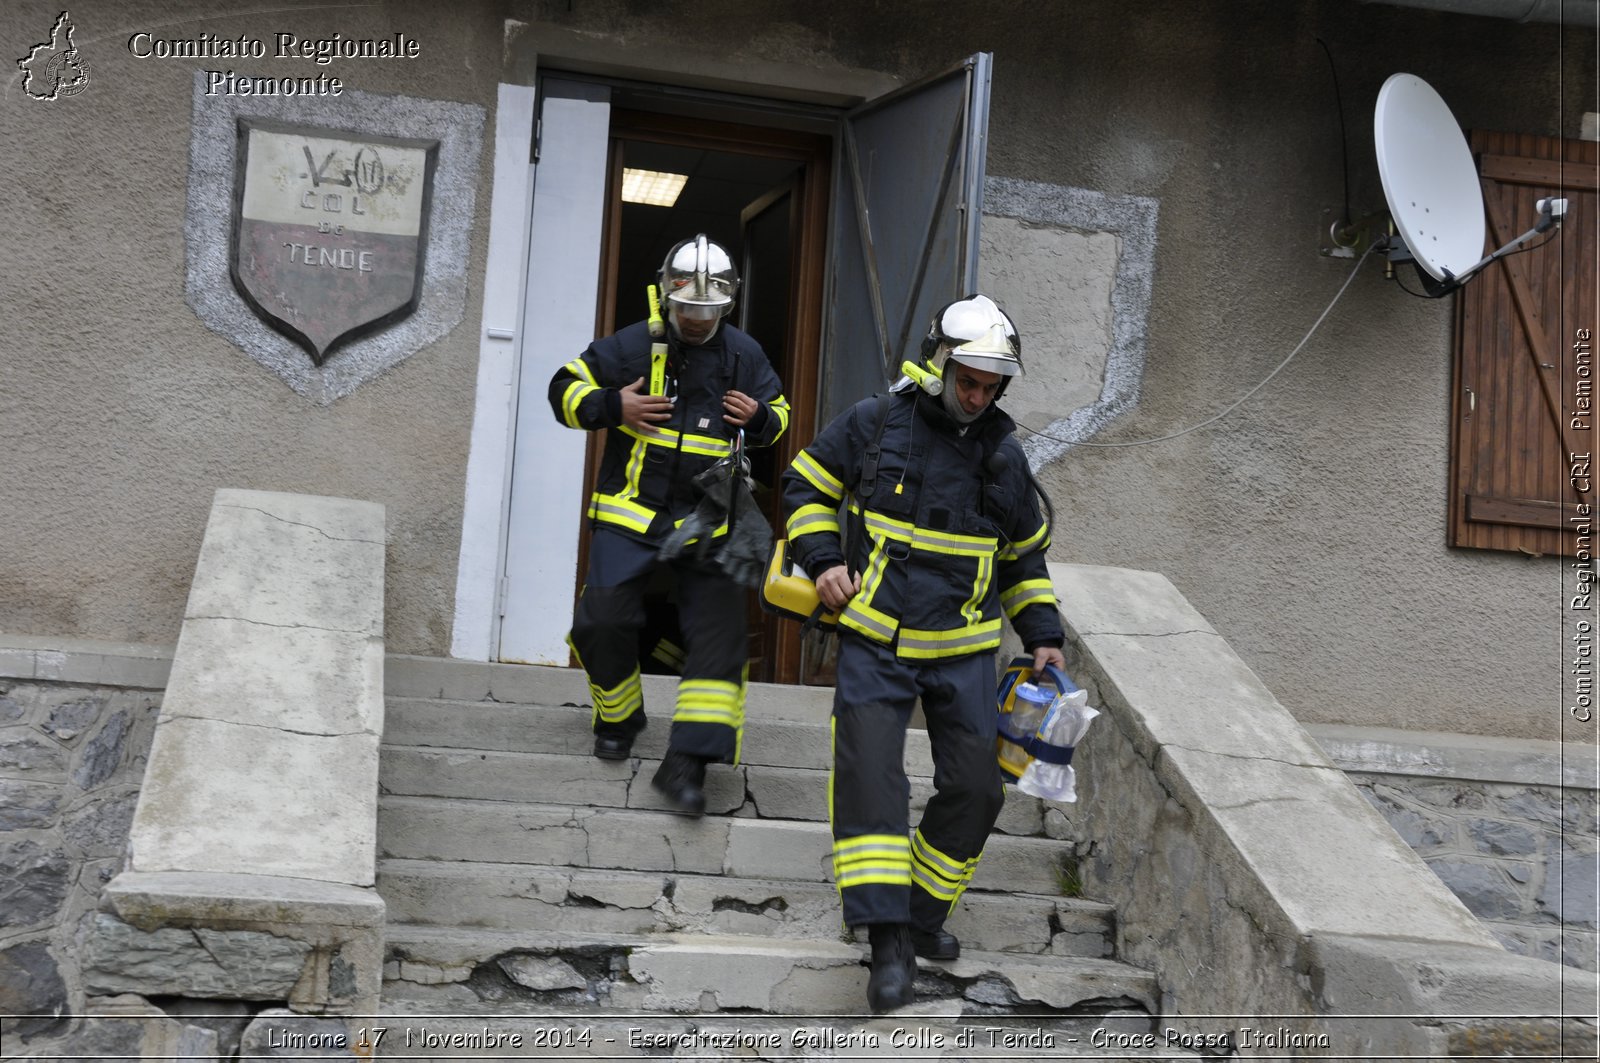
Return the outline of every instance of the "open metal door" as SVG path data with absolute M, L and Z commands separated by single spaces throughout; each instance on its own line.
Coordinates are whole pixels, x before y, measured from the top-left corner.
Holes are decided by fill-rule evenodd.
M 899 363 L 917 353 L 930 316 L 942 305 L 976 289 L 992 55 L 979 52 L 949 70 L 866 103 L 843 117 L 834 178 L 832 226 L 822 354 L 821 424 L 898 377 Z

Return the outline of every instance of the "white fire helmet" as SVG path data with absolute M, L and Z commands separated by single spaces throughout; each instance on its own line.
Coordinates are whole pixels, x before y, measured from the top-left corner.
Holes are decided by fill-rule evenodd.
M 952 360 L 973 368 L 996 373 L 1005 378 L 1022 375 L 1024 370 L 1020 355 L 1020 337 L 1012 320 L 990 297 L 980 294 L 973 294 L 946 305 L 935 314 L 924 342 L 923 353 L 931 369 L 943 376 L 946 361 Z

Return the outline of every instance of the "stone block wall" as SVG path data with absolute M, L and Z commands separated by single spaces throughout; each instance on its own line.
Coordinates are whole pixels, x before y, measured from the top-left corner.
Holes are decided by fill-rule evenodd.
M 1377 729 L 1318 727 L 1311 732 L 1363 795 L 1508 950 L 1594 972 L 1600 964 L 1600 939 L 1597 935 L 1597 862 L 1600 858 L 1600 801 L 1592 747 Z
M 85 997 L 75 957 L 82 927 L 94 916 L 103 887 L 119 871 L 161 700 L 160 689 L 125 688 L 95 683 L 4 677 L 23 668 L 7 667 L 0 674 L 0 1014 L 53 1015 L 80 1008 Z M 53 1018 L 8 1020 L 6 1033 L 30 1037 L 48 1032 L 57 1024 Z

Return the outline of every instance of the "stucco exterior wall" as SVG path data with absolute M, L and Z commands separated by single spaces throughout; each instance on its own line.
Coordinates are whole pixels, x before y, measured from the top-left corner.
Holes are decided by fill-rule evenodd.
M 1042 478 L 1067 516 L 1052 554 L 1079 562 L 1160 569 L 1211 619 L 1301 722 L 1342 722 L 1592 742 L 1594 729 L 1569 722 L 1561 702 L 1561 562 L 1445 547 L 1452 304 L 1408 298 L 1370 261 L 1320 332 L 1273 384 L 1218 424 L 1170 442 L 1115 450 L 1076 449 L 1054 463 Z M 1352 261 L 1319 257 L 1317 237 L 1344 198 L 1337 109 L 1323 38 L 1336 60 L 1349 139 L 1350 202 L 1357 216 L 1383 208 L 1371 143 L 1372 105 L 1383 79 L 1397 70 L 1418 74 L 1439 89 L 1463 126 L 1576 136 L 1583 99 L 1593 99 L 1593 35 L 1541 26 L 1345 3 L 1154 5 L 1076 11 L 1070 28 L 1037 29 L 997 68 L 990 172 L 1158 198 L 1161 215 L 1146 368 L 1139 405 L 1097 441 L 1122 442 L 1166 435 L 1211 417 L 1263 378 L 1293 348 L 1350 273 Z M 1008 106 L 1008 101 L 1053 98 L 1052 108 Z
M 1383 207 L 1370 142 L 1371 105 L 1385 76 L 1403 70 L 1430 81 L 1466 126 L 1574 136 L 1597 79 L 1592 32 L 1341 0 L 938 4 L 756 1 L 670 7 L 638 0 L 552 0 L 454 5 L 446 18 L 424 3 L 241 16 L 219 4 L 101 3 L 72 8 L 94 81 L 86 94 L 47 105 L 9 95 L 0 129 L 25 151 L 0 153 L 0 198 L 24 224 L 0 244 L 0 448 L 8 517 L 0 536 L 0 630 L 162 642 L 173 640 L 211 493 L 217 486 L 309 492 L 383 502 L 390 518 L 387 642 L 394 653 L 447 653 L 477 341 L 481 276 L 469 276 L 467 313 L 456 331 L 328 407 L 311 405 L 202 325 L 183 302 L 184 198 L 192 71 L 219 61 L 132 59 L 123 43 L 131 30 L 161 26 L 267 35 L 279 29 L 367 36 L 409 31 L 423 44 L 418 60 L 335 64 L 355 89 L 480 104 L 492 116 L 505 18 L 603 41 L 660 41 L 662 51 L 749 70 L 767 62 L 849 68 L 914 79 L 981 49 L 995 52 L 988 175 L 1157 201 L 1159 220 L 1140 400 L 1097 439 L 1117 442 L 1165 434 L 1211 416 L 1271 371 L 1321 311 L 1354 264 L 1318 255 L 1320 236 L 1344 199 L 1338 110 L 1322 38 L 1337 61 L 1348 136 L 1351 210 L 1360 215 Z M 1073 448 L 1042 473 L 1063 517 L 1052 559 L 1164 571 L 1300 720 L 1592 741 L 1560 705 L 1560 562 L 1445 548 L 1451 304 L 1407 298 L 1369 262 L 1318 336 L 1272 385 L 1219 424 L 1168 443 L 1107 451 Z M 23 1 L 0 13 L 5 39 L 30 42 L 47 32 L 59 9 Z M 481 166 L 470 269 L 482 272 L 490 166 Z M 307 73 L 309 63 L 250 61 L 251 73 Z M 1039 303 L 1063 280 L 1041 275 Z
M 712 4 L 668 13 L 652 3 L 552 1 L 514 6 L 515 17 L 627 39 L 653 35 L 735 61 L 791 61 L 803 53 L 912 80 L 982 48 L 995 53 L 987 174 L 1157 201 L 1160 217 L 1140 400 L 1096 440 L 1123 442 L 1168 434 L 1214 415 L 1268 374 L 1297 343 L 1348 277 L 1355 262 L 1320 255 L 1321 237 L 1346 200 L 1338 101 L 1348 136 L 1350 210 L 1358 217 L 1385 209 L 1372 149 L 1372 104 L 1385 77 L 1404 70 L 1431 82 L 1464 126 L 1576 137 L 1597 81 L 1592 30 L 1339 0 L 1241 4 L 1206 2 L 915 4 Z M 1168 443 L 1112 450 L 1071 449 L 1041 474 L 1063 517 L 1052 559 L 1164 571 L 1303 723 L 1334 722 L 1592 743 L 1595 726 L 1571 720 L 1562 701 L 1561 561 L 1445 547 L 1452 303 L 1409 298 L 1370 260 L 1317 336 L 1270 386 L 1218 424 Z M 1065 281 L 1037 276 L 1038 304 Z M 1337 63 L 1339 96 L 1330 67 L 1320 37 Z

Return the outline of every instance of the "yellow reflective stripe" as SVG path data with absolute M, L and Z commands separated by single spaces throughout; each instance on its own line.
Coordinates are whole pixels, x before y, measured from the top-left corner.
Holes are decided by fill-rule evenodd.
M 682 450 L 691 454 L 719 458 L 726 457 L 731 453 L 732 445 L 728 440 L 685 433 L 683 437 Z
M 614 497 L 625 500 L 637 497 L 640 493 L 640 478 L 647 448 L 642 441 L 635 439 L 624 467 L 624 483 L 622 488 Z
M 742 683 L 702 678 L 688 678 L 679 682 L 676 705 L 673 717 L 674 722 L 708 723 L 728 726 L 740 730 L 744 721 L 743 703 L 744 687 Z
M 908 544 L 914 548 L 935 553 L 963 556 L 979 556 L 994 555 L 999 541 L 993 537 L 966 535 L 917 527 L 909 522 L 894 519 L 874 511 L 866 510 L 864 520 L 869 531 L 883 537 Z
M 972 593 L 960 608 L 960 614 L 969 626 L 980 623 L 983 617 L 980 605 L 987 595 L 992 578 L 994 560 L 993 554 L 977 557 Z
M 676 430 L 649 426 L 638 428 L 620 424 L 619 430 L 639 443 L 674 448 L 681 448 L 683 452 L 705 457 L 722 458 L 731 454 L 732 444 L 729 440 L 686 433 L 681 435 Z
M 565 364 L 563 368 L 583 381 L 593 386 L 598 386 L 598 381 L 589 365 L 580 357 Z
M 888 560 L 880 543 L 876 543 L 866 572 L 863 576 L 860 591 L 849 601 L 840 617 L 840 623 L 876 641 L 883 642 L 891 641 L 899 624 L 897 619 L 873 607 L 872 600 L 882 583 Z
M 668 639 L 662 638 L 655 644 L 650 656 L 664 665 L 675 670 L 681 670 L 686 659 L 686 655 L 684 650 Z
M 834 771 L 833 766 L 836 762 L 835 756 L 837 717 L 830 715 L 829 724 L 829 768 L 826 787 L 826 796 L 828 821 L 832 827 L 834 820 Z
M 676 446 L 678 434 L 674 430 L 655 427 L 648 425 L 638 428 L 625 424 L 617 425 L 617 430 L 635 440 L 636 443 L 649 443 L 671 447 Z
M 728 534 L 730 529 L 726 521 L 712 532 L 711 538 L 714 539 Z M 689 517 L 685 517 L 674 521 L 674 528 L 680 527 Z M 687 545 L 701 541 L 699 535 L 686 540 Z
M 900 835 L 863 835 L 851 838 L 837 840 L 834 845 L 833 858 L 835 881 L 840 889 L 872 883 L 881 883 L 895 885 L 911 885 L 912 870 L 909 839 Z
M 1001 600 L 1003 611 L 1008 619 L 1013 618 L 1024 608 L 1035 603 L 1043 603 L 1054 604 L 1053 590 L 1051 581 L 1047 579 L 1021 581 L 1013 586 L 1002 591 Z
M 935 658 L 976 652 L 997 647 L 1001 636 L 1001 620 L 996 619 L 975 625 L 943 631 L 920 630 L 900 627 L 897 656 L 911 658 Z
M 927 842 L 919 828 L 913 835 L 910 845 L 911 852 L 914 862 L 927 866 L 930 871 L 943 877 L 953 883 L 959 879 L 968 868 L 968 862 L 955 859 L 940 851 Z
M 797 472 L 814 487 L 836 503 L 843 498 L 844 492 L 843 484 L 806 451 L 802 450 L 795 458 L 791 466 L 791 470 Z
M 637 668 L 632 674 L 615 687 L 605 691 L 591 681 L 589 685 L 595 710 L 601 720 L 610 723 L 622 722 L 643 704 L 641 677 Z
M 786 523 L 788 537 L 792 541 L 803 535 L 824 532 L 840 533 L 840 527 L 836 509 L 820 504 L 809 504 L 800 507 L 790 516 Z
M 1014 560 L 1040 549 L 1047 549 L 1049 545 L 1049 525 L 1041 521 L 1040 526 L 1033 534 L 1018 542 L 1010 544 L 1000 553 L 1000 559 L 1008 561 Z
M 582 429 L 578 418 L 578 408 L 583 399 L 594 392 L 601 390 L 595 386 L 581 381 L 573 381 L 563 393 L 562 400 L 563 418 L 569 427 Z
M 982 853 L 966 861 L 956 861 L 927 844 L 918 830 L 912 846 L 912 873 L 914 881 L 932 896 L 948 902 L 952 909 L 972 878 Z
M 590 518 L 606 523 L 614 524 L 643 533 L 648 532 L 655 516 L 654 511 L 633 501 L 622 495 L 605 495 L 597 492 L 592 497 L 588 512 Z
M 774 441 L 786 431 L 789 424 L 791 409 L 786 397 L 780 395 L 777 399 L 768 405 L 769 410 L 777 417 L 779 425 L 778 432 L 773 436 Z

